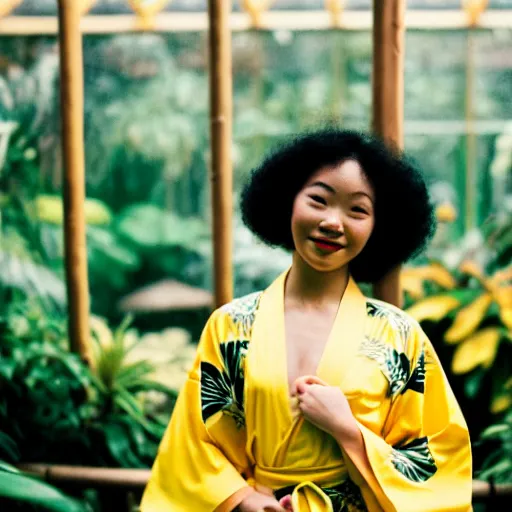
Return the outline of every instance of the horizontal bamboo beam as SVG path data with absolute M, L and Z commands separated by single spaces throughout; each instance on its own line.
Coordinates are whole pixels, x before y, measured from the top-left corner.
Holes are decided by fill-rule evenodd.
M 328 11 L 286 11 L 272 10 L 262 15 L 261 28 L 267 30 L 295 30 L 300 31 L 332 29 L 332 21 Z M 405 26 L 410 29 L 424 29 L 441 30 L 464 29 L 469 27 L 468 18 L 462 10 L 408 10 L 405 17 Z M 83 17 L 81 23 L 82 34 L 105 34 L 147 31 L 136 15 L 89 15 Z M 48 35 L 57 33 L 58 22 L 56 16 L 8 16 L 0 20 L 0 35 Z M 152 30 L 156 32 L 189 32 L 206 31 L 208 27 L 207 12 L 165 12 L 156 16 Z M 512 28 L 512 9 L 488 10 L 482 14 L 478 27 L 483 29 Z M 353 11 L 347 10 L 343 14 L 339 28 L 347 30 L 370 30 L 372 26 L 372 11 Z M 250 17 L 245 13 L 235 13 L 230 15 L 230 30 L 235 31 L 244 31 L 252 28 Z
M 57 486 L 69 486 L 83 488 L 108 489 L 142 490 L 146 486 L 152 470 L 140 469 L 103 468 L 39 464 L 20 464 L 17 468 L 29 474 L 43 479 Z M 483 481 L 473 480 L 473 502 L 483 502 L 492 494 L 490 484 Z M 494 495 L 498 497 L 512 497 L 512 484 L 496 484 Z

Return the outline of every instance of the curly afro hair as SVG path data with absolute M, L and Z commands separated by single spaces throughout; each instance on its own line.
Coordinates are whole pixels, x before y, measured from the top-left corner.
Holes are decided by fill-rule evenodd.
M 324 129 L 295 137 L 267 157 L 260 166 L 253 171 L 242 193 L 241 202 L 242 219 L 248 228 L 266 244 L 294 251 L 294 244 L 291 231 L 291 219 L 294 200 L 312 174 L 321 168 L 338 164 L 349 159 L 354 159 L 361 165 L 375 192 L 375 226 L 369 241 L 363 250 L 350 264 L 350 272 L 356 281 L 374 283 L 383 277 L 388 271 L 422 251 L 435 231 L 435 220 L 434 209 L 429 197 L 425 181 L 419 169 L 403 155 L 390 149 L 380 139 L 367 134 L 337 129 Z

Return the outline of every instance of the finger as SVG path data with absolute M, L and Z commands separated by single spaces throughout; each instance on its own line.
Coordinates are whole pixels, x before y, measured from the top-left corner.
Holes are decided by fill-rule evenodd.
M 313 377 L 311 376 L 301 376 L 296 379 L 292 385 L 292 389 L 294 392 L 294 394 L 301 394 L 305 392 L 307 388 L 308 382 L 308 380 Z
M 316 385 L 324 386 L 328 386 L 328 384 L 317 376 L 307 376 L 306 379 L 306 384 L 311 385 L 318 384 Z
M 302 376 L 296 379 L 292 385 L 292 395 L 300 394 L 304 393 L 309 385 L 313 385 L 328 386 L 328 384 L 324 381 L 318 377 L 313 375 L 305 375 L 307 376 Z
M 285 510 L 289 512 L 293 512 L 292 501 L 291 495 L 288 495 L 280 499 L 279 503 Z

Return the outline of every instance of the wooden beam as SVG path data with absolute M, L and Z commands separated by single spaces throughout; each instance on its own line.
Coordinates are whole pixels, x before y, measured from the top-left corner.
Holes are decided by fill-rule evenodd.
M 231 147 L 232 141 L 232 67 L 231 34 L 229 26 L 229 19 L 231 8 L 231 1 L 208 0 L 209 28 L 209 66 L 210 112 L 211 168 L 214 262 L 215 302 L 216 308 L 232 300 L 233 289 L 232 266 L 232 169 Z
M 372 85 L 373 96 L 372 115 L 372 130 L 394 148 L 399 149 L 403 148 L 404 128 L 404 63 L 405 15 L 406 9 L 405 0 L 373 0 L 374 13 L 373 32 L 373 62 Z M 374 284 L 373 291 L 377 298 L 401 307 L 403 299 L 400 284 L 400 267 L 393 269 L 381 280 Z
M 82 489 L 101 489 L 108 488 L 112 489 L 143 490 L 146 486 L 151 474 L 151 469 L 133 469 L 89 467 L 25 463 L 17 466 L 23 472 L 41 478 L 45 481 L 58 486 Z M 503 498 L 512 497 L 512 484 L 496 484 L 493 492 L 491 492 L 490 483 L 473 479 L 472 486 L 472 493 L 474 502 L 484 502 L 493 497 Z
M 80 4 L 74 0 L 58 0 L 59 14 L 60 82 L 62 133 L 61 131 L 64 169 L 63 193 L 64 197 L 64 225 L 65 259 L 69 323 L 68 321 L 71 350 L 77 353 L 90 365 L 91 359 L 89 344 L 89 299 L 86 244 L 86 228 L 84 208 L 85 196 L 84 144 L 83 121 L 83 77 L 82 38 L 79 27 L 80 19 Z
M 328 11 L 287 11 L 271 10 L 264 15 L 261 21 L 261 30 L 290 30 L 294 31 L 327 30 L 332 29 L 332 20 Z M 406 13 L 405 24 L 408 29 L 442 30 L 465 29 L 469 27 L 467 15 L 462 10 L 411 10 Z M 83 34 L 101 34 L 143 32 L 145 28 L 136 15 L 89 15 L 82 18 L 80 26 Z M 8 16 L 0 20 L 0 35 L 41 35 L 56 34 L 58 30 L 58 21 L 56 16 Z M 208 18 L 206 12 L 163 12 L 155 18 L 152 30 L 156 32 L 189 32 L 206 31 L 208 27 Z M 502 10 L 491 9 L 483 13 L 477 28 L 487 29 L 512 28 L 512 9 Z M 371 30 L 373 21 L 372 11 L 352 11 L 348 10 L 343 13 L 339 28 L 346 30 Z M 245 31 L 253 28 L 249 16 L 245 13 L 235 12 L 229 16 L 229 25 L 232 31 Z

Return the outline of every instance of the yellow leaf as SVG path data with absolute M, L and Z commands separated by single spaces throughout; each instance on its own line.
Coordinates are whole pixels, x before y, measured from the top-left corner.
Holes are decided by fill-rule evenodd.
M 512 330 L 512 286 L 507 286 L 498 288 L 494 292 L 494 299 L 497 303 L 499 307 L 499 311 L 500 317 L 503 323 L 508 329 Z
M 433 296 L 417 302 L 406 311 L 409 314 L 419 322 L 427 319 L 430 320 L 439 320 L 444 317 L 449 313 L 460 305 L 460 301 L 454 297 L 448 296 Z
M 427 267 L 426 278 L 438 284 L 444 288 L 449 289 L 453 289 L 456 285 L 455 279 L 447 269 L 443 266 L 437 263 L 433 263 L 433 264 Z
M 410 267 L 403 269 L 400 273 L 400 281 L 401 287 L 404 291 L 408 292 L 413 299 L 418 300 L 424 296 L 423 285 L 425 281 L 432 281 L 444 288 L 449 289 L 453 289 L 456 283 L 455 279 L 445 267 L 438 263 L 431 263 L 433 264 L 416 267 Z
M 475 261 L 469 260 L 464 260 L 459 267 L 459 270 L 461 273 L 469 275 L 475 278 L 480 282 L 484 283 L 485 277 L 483 271 L 480 265 L 478 265 Z
M 495 272 L 492 279 L 498 283 L 499 284 L 512 280 L 512 264 L 511 266 Z
M 35 205 L 38 219 L 43 222 L 60 225 L 64 223 L 64 208 L 62 198 L 58 196 L 44 195 L 39 195 L 35 200 Z M 86 198 L 84 204 L 85 219 L 87 224 L 100 225 L 104 225 L 110 223 L 111 219 L 111 214 L 108 208 L 100 201 Z
M 484 318 L 492 302 L 492 295 L 489 293 L 485 293 L 463 308 L 458 312 L 452 325 L 445 333 L 445 341 L 448 343 L 456 343 L 471 335 L 478 327 Z
M 494 414 L 498 414 L 503 412 L 509 409 L 512 405 L 512 395 L 501 395 L 495 398 L 494 398 L 491 404 L 490 411 Z
M 499 327 L 489 327 L 483 329 L 467 339 L 456 348 L 452 361 L 452 370 L 454 374 L 464 374 L 479 366 L 486 368 L 490 367 L 495 359 L 501 335 Z
M 408 293 L 415 301 L 423 297 L 424 293 L 423 288 L 423 282 L 422 278 L 418 276 L 405 270 L 400 273 L 400 286 L 403 291 Z

